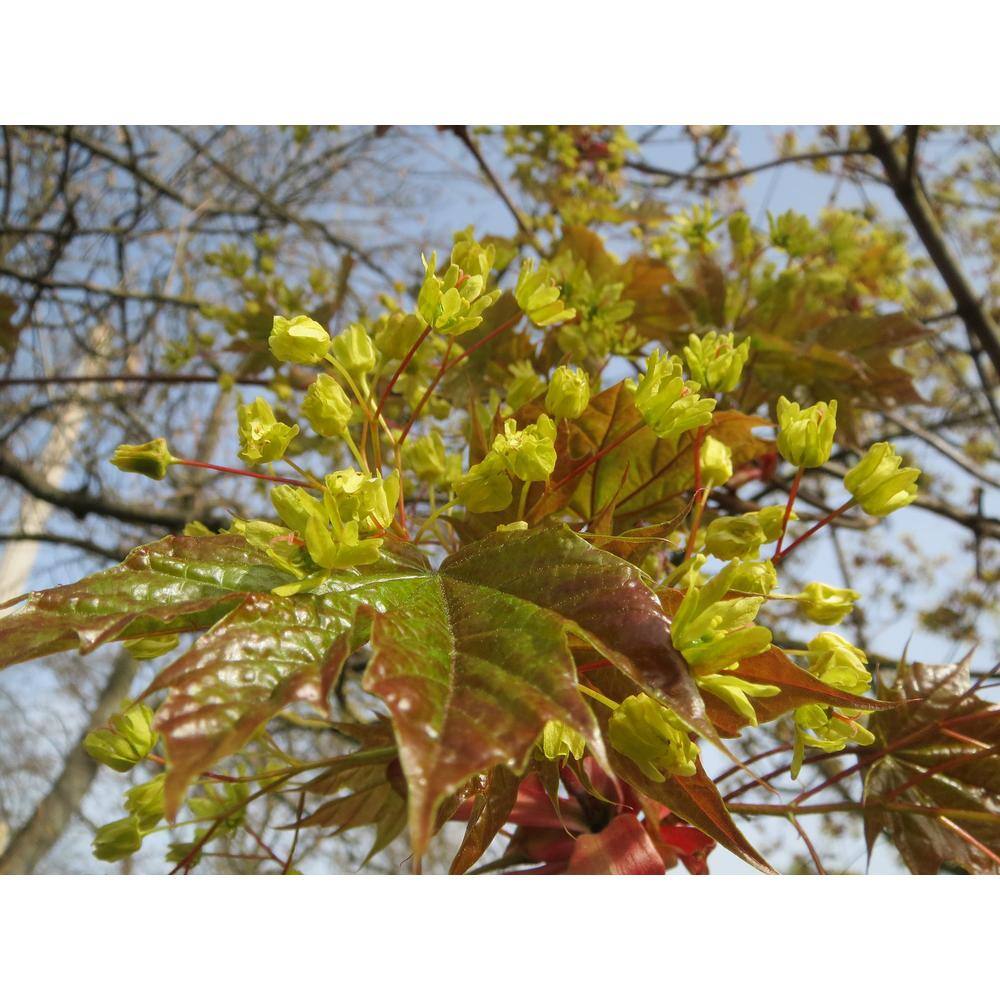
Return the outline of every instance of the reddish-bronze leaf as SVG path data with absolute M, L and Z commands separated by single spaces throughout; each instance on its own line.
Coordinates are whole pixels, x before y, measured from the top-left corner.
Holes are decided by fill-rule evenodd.
M 517 799 L 520 779 L 506 767 L 497 766 L 479 780 L 480 787 L 474 798 L 463 841 L 450 867 L 450 874 L 463 874 L 478 861 L 506 822 Z
M 666 866 L 655 845 L 642 825 L 632 813 L 616 816 L 601 832 L 579 836 L 574 847 L 565 873 L 573 875 L 663 875 L 666 871 Z
M 936 874 L 945 863 L 971 873 L 1000 873 L 1000 705 L 986 701 L 970 690 L 968 659 L 953 665 L 901 664 L 894 685 L 882 695 L 897 707 L 874 717 L 870 727 L 876 736 L 876 746 L 861 755 L 872 762 L 866 768 L 864 789 L 866 836 L 870 852 L 881 829 L 886 831 L 910 870 L 918 874 Z

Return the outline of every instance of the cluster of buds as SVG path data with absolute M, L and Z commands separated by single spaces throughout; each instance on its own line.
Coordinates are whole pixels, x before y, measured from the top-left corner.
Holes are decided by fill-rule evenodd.
M 684 596 L 674 616 L 671 631 L 672 641 L 698 677 L 736 668 L 741 659 L 759 654 L 770 648 L 772 638 L 770 630 L 754 623 L 764 599 L 761 595 L 728 597 L 740 567 L 739 563 L 733 562 L 702 586 L 691 579 Z
M 84 748 L 91 757 L 116 771 L 124 773 L 146 758 L 156 745 L 158 737 L 153 728 L 153 712 L 146 706 L 138 703 L 122 713 L 113 715 L 106 726 L 89 732 L 83 741 Z
M 432 487 L 446 485 L 461 476 L 461 456 L 456 453 L 450 454 L 446 452 L 443 439 L 438 429 L 434 428 L 425 436 L 408 440 L 404 448 L 404 456 L 406 467 L 418 480 Z
M 713 331 L 701 337 L 691 334 L 687 345 L 682 350 L 693 380 L 708 392 L 732 392 L 739 384 L 749 354 L 750 342 L 747 338 L 735 347 L 733 333 L 721 335 Z
M 299 425 L 289 425 L 277 419 L 270 404 L 261 397 L 257 397 L 252 404 L 238 406 L 238 428 L 240 443 L 239 455 L 246 462 L 252 465 L 279 461 L 284 455 L 290 443 L 299 433 Z
M 785 460 L 798 468 L 815 468 L 823 465 L 829 460 L 836 428 L 837 401 L 819 402 L 804 409 L 782 395 L 777 402 L 778 434 L 777 443 L 778 451 Z
M 725 561 L 736 559 L 757 559 L 760 547 L 766 543 L 776 541 L 780 534 L 785 508 L 775 504 L 743 515 L 718 517 L 709 524 L 705 532 L 704 548 L 707 553 Z
M 832 752 L 841 751 L 851 742 L 866 746 L 874 742 L 874 735 L 857 721 L 862 712 L 843 708 L 833 709 L 821 704 L 809 704 L 796 709 L 794 714 L 795 736 L 791 774 L 793 778 L 797 777 L 803 761 L 806 747 Z M 871 676 L 867 669 L 867 659 L 864 652 L 832 632 L 823 632 L 812 639 L 808 646 L 809 670 L 828 686 L 856 695 L 864 693 L 871 685 Z
M 283 523 L 301 538 L 313 563 L 324 570 L 345 569 L 377 561 L 386 529 L 393 519 L 400 488 L 398 475 L 366 477 L 352 468 L 327 475 L 320 499 L 301 488 L 282 485 L 275 487 L 271 494 L 272 503 Z M 362 538 L 362 533 L 375 533 Z M 295 575 L 304 576 L 300 569 Z
M 822 625 L 837 625 L 853 610 L 854 604 L 862 595 L 852 589 L 835 587 L 819 582 L 812 582 L 806 586 L 800 594 L 794 596 L 800 610 L 809 620 Z
M 562 300 L 560 288 L 546 263 L 540 264 L 536 272 L 534 261 L 526 258 L 522 263 L 515 289 L 514 295 L 517 305 L 533 324 L 539 327 L 543 327 L 567 322 L 576 316 L 576 309 L 568 308 Z
M 491 450 L 502 458 L 508 471 L 523 482 L 537 482 L 547 480 L 553 471 L 557 460 L 555 442 L 557 430 L 555 422 L 544 412 L 535 423 L 518 430 L 515 419 L 505 420 L 504 431 L 495 438 Z
M 455 338 L 477 327 L 483 322 L 483 314 L 500 296 L 500 290 L 485 291 L 489 265 L 483 273 L 467 273 L 456 261 L 456 257 L 467 263 L 474 259 L 477 267 L 484 262 L 483 253 L 491 263 L 492 246 L 475 252 L 460 242 L 453 251 L 452 261 L 441 278 L 436 274 L 437 262 L 436 254 L 432 254 L 430 260 L 424 259 L 425 276 L 418 295 L 417 311 L 427 325 L 439 333 Z
M 701 397 L 698 393 L 700 386 L 697 382 L 685 382 L 681 361 L 672 355 L 661 356 L 659 351 L 653 351 L 647 359 L 646 370 L 636 383 L 630 378 L 624 383 L 635 395 L 635 403 L 644 420 L 659 438 L 676 440 L 682 433 L 710 424 L 716 404 L 714 399 Z
M 669 775 L 691 776 L 696 772 L 698 749 L 678 716 L 671 710 L 643 693 L 626 698 L 613 712 L 608 723 L 608 738 L 613 748 L 634 762 L 645 776 L 656 782 L 663 781 Z
M 275 316 L 268 344 L 272 355 L 279 361 L 302 364 L 318 364 L 329 352 L 331 345 L 331 337 L 321 324 L 303 315 L 292 318 Z
M 317 435 L 328 438 L 341 438 L 347 433 L 354 411 L 351 401 L 338 381 L 328 374 L 320 374 L 308 388 L 300 408 L 301 412 Z
M 901 458 L 889 442 L 878 442 L 871 446 L 858 464 L 853 467 L 844 478 L 844 486 L 866 513 L 872 516 L 883 517 L 912 503 L 918 493 L 916 483 L 921 471 L 912 467 L 901 467 Z

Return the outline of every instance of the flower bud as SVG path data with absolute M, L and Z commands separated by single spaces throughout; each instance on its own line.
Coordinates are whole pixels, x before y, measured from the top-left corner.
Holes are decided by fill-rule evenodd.
M 857 465 L 848 472 L 844 479 L 844 485 L 866 513 L 872 516 L 883 517 L 912 503 L 917 494 L 916 480 L 920 477 L 920 470 L 912 467 L 900 467 L 902 460 L 889 442 L 879 442 L 872 445 Z
M 106 726 L 89 732 L 83 742 L 84 748 L 91 757 L 118 772 L 127 772 L 148 755 L 156 744 L 158 737 L 152 728 L 153 713 L 146 705 L 136 704 L 123 713 L 113 715 Z
M 875 739 L 872 733 L 855 720 L 861 713 L 855 710 L 839 709 L 833 710 L 819 704 L 809 704 L 797 708 L 794 713 L 795 737 L 792 762 L 790 773 L 793 779 L 797 777 L 803 761 L 805 747 L 812 747 L 828 752 L 837 752 L 844 749 L 850 741 L 865 746 L 871 745 Z
M 427 324 L 439 332 L 452 337 L 456 337 L 479 326 L 483 320 L 482 313 L 500 297 L 500 290 L 485 292 L 485 281 L 482 275 L 468 275 L 455 263 L 451 264 L 442 279 L 436 273 L 436 254 L 429 261 L 424 259 L 425 277 L 418 296 L 417 311 Z
M 749 352 L 750 342 L 747 338 L 734 348 L 734 334 L 720 335 L 713 331 L 701 338 L 691 333 L 687 346 L 682 349 L 692 379 L 708 392 L 731 392 L 738 386 Z
M 356 378 L 366 374 L 376 367 L 377 357 L 374 343 L 361 323 L 352 323 L 332 340 L 331 353 L 347 372 Z
M 301 534 L 310 516 L 322 514 L 322 503 L 302 488 L 284 484 L 273 487 L 270 495 L 273 506 L 284 524 L 294 532 Z
M 805 468 L 819 467 L 829 460 L 836 428 L 837 401 L 819 402 L 805 409 L 781 395 L 777 404 L 778 431 L 777 448 L 784 459 L 796 467 Z
M 561 721 L 555 720 L 549 720 L 544 727 L 540 742 L 540 747 L 543 754 L 547 759 L 552 760 L 564 761 L 571 756 L 576 760 L 580 760 L 584 755 L 586 743 L 584 737 L 578 732 Z
M 238 406 L 238 426 L 241 445 L 240 457 L 249 464 L 268 463 L 281 460 L 290 442 L 299 432 L 298 424 L 290 426 L 276 419 L 270 404 L 259 396 L 252 404 Z
M 626 698 L 613 712 L 608 724 L 608 738 L 615 750 L 632 760 L 647 778 L 657 782 L 665 780 L 667 774 L 690 776 L 695 773 L 698 747 L 690 738 L 679 717 L 671 710 L 643 693 Z
M 777 586 L 777 573 L 772 562 L 768 560 L 764 561 L 739 562 L 730 584 L 731 590 L 744 593 L 766 596 Z
M 811 582 L 797 597 L 800 609 L 808 619 L 818 624 L 829 625 L 837 624 L 853 610 L 854 603 L 862 596 L 854 590 L 834 587 L 818 582 Z
M 137 822 L 140 831 L 144 834 L 150 832 L 164 817 L 164 800 L 165 772 L 148 782 L 134 786 L 124 795 L 124 804 L 127 811 Z
M 549 416 L 543 413 L 536 423 L 518 431 L 516 421 L 512 419 L 506 420 L 504 432 L 493 441 L 492 451 L 501 456 L 510 472 L 524 482 L 544 481 L 551 475 L 557 460 L 554 444 L 556 436 L 556 425 Z
M 704 548 L 707 553 L 725 561 L 743 557 L 756 558 L 760 547 L 767 540 L 758 519 L 752 514 L 718 517 L 709 524 L 705 532 Z
M 433 485 L 440 485 L 449 481 L 448 463 L 443 440 L 439 431 L 435 428 L 426 436 L 414 439 L 410 438 L 404 446 L 404 459 L 406 466 L 420 481 Z
M 701 480 L 704 488 L 709 490 L 726 483 L 733 476 L 732 453 L 730 447 L 708 434 L 702 442 L 700 453 Z
M 381 321 L 375 333 L 374 340 L 376 348 L 385 358 L 402 360 L 423 332 L 426 324 L 420 316 L 395 311 Z
M 121 445 L 117 447 L 111 460 L 113 465 L 125 472 L 138 473 L 155 480 L 162 480 L 165 476 L 168 467 L 176 462 L 175 458 L 171 455 L 163 438 L 158 438 L 141 445 Z
M 337 527 L 336 534 L 320 515 L 311 515 L 308 520 L 302 535 L 310 556 L 317 565 L 329 570 L 350 568 L 376 562 L 383 542 L 381 538 L 360 539 L 358 522 L 354 521 Z
M 496 250 L 493 244 L 488 244 L 484 247 L 472 238 L 472 226 L 467 230 L 455 233 L 455 241 L 451 255 L 451 262 L 459 267 L 465 274 L 485 280 L 493 267 L 496 255 Z
M 274 316 L 272 330 L 268 342 L 272 355 L 279 361 L 307 364 L 315 364 L 320 362 L 330 349 L 331 338 L 327 331 L 317 322 L 303 315 L 290 319 L 280 316 Z
M 501 524 L 496 526 L 495 530 L 499 532 L 513 532 L 527 530 L 529 526 L 527 522 L 522 520 L 519 520 L 505 524 Z
M 320 374 L 307 391 L 300 409 L 317 435 L 329 438 L 337 438 L 346 434 L 353 412 L 352 403 L 340 384 L 330 375 Z
M 585 372 L 564 365 L 559 367 L 553 372 L 545 398 L 545 407 L 555 419 L 576 419 L 586 410 L 590 399 L 590 389 L 589 380 Z
M 781 689 L 774 685 L 756 683 L 745 680 L 733 674 L 713 674 L 696 678 L 697 683 L 700 688 L 716 696 L 754 726 L 758 724 L 755 710 L 749 698 L 764 698 L 773 697 L 781 693 Z
M 833 632 L 821 632 L 808 643 L 811 672 L 828 685 L 855 695 L 862 694 L 869 689 L 872 679 L 866 667 L 868 661 L 864 652 Z
M 514 293 L 516 303 L 532 323 L 539 327 L 543 327 L 566 322 L 576 316 L 576 309 L 566 307 L 560 297 L 561 292 L 547 264 L 541 262 L 536 273 L 534 260 L 524 259 L 522 263 Z
M 684 432 L 709 424 L 717 402 L 712 398 L 701 398 L 698 394 L 699 384 L 692 382 L 684 383 L 682 365 L 678 359 L 670 356 L 661 357 L 658 350 L 648 356 L 646 370 L 637 383 L 630 378 L 624 383 L 635 395 L 635 404 L 645 421 L 657 436 L 664 439 L 676 439 Z
M 496 512 L 506 509 L 512 502 L 512 484 L 501 456 L 494 451 L 487 454 L 483 461 L 473 466 L 453 484 L 457 498 L 469 512 L 476 513 Z
M 129 816 L 98 828 L 92 843 L 93 854 L 96 859 L 108 862 L 119 861 L 130 856 L 140 849 L 143 840 L 136 817 Z
M 172 635 L 146 637 L 124 641 L 123 645 L 135 659 L 142 660 L 153 659 L 170 652 L 179 645 L 179 634 Z

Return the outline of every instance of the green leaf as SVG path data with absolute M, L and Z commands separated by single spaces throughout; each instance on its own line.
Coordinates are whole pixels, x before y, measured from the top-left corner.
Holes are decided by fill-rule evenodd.
M 133 550 L 122 564 L 71 584 L 31 594 L 21 609 L 0 619 L 0 668 L 71 648 L 86 653 L 108 641 L 206 628 L 239 603 L 246 594 L 266 592 L 291 578 L 267 564 L 241 538 L 226 535 L 207 537 L 169 537 Z
M 952 665 L 903 664 L 898 668 L 894 686 L 883 695 L 897 707 L 874 717 L 870 727 L 876 738 L 875 746 L 861 754 L 862 760 L 874 758 L 865 771 L 864 791 L 866 838 L 870 853 L 879 832 L 885 829 L 912 873 L 936 874 L 945 863 L 970 873 L 1000 873 L 1000 707 L 977 696 L 970 688 L 969 658 Z

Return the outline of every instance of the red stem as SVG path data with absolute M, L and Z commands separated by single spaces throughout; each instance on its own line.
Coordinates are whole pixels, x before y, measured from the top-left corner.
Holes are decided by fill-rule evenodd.
M 494 338 L 514 325 L 521 318 L 522 313 L 518 312 L 511 318 L 483 337 L 472 345 L 443 369 L 442 374 L 445 374 L 482 346 Z
M 177 458 L 174 463 L 186 466 L 210 470 L 222 473 L 259 479 L 277 483 L 291 485 L 312 490 L 321 489 L 314 484 L 301 480 L 258 473 L 245 470 L 192 460 Z
M 780 533 L 776 546 L 774 556 L 774 561 L 777 561 L 780 557 L 787 527 L 804 472 L 804 468 L 799 467 L 792 482 L 782 521 Z
M 834 519 L 855 505 L 856 501 L 852 498 L 824 517 L 803 534 L 796 539 L 782 552 L 776 552 L 772 560 L 775 565 L 785 558 L 801 544 Z
M 399 366 L 381 395 L 373 418 L 376 424 L 386 402 L 394 386 L 412 360 L 417 351 L 431 331 L 432 327 L 428 324 L 401 361 Z
M 546 488 L 546 494 L 559 489 L 580 475 L 598 461 L 620 445 L 645 426 L 644 422 L 640 422 L 608 445 L 591 456 L 556 483 Z
M 690 559 L 692 554 L 697 533 L 699 529 L 707 501 L 707 493 L 703 493 L 701 461 L 701 450 L 706 432 L 704 427 L 699 427 L 697 431 L 693 446 L 694 474 L 694 495 L 696 507 L 693 523 L 689 534 L 685 551 L 685 559 Z

